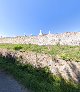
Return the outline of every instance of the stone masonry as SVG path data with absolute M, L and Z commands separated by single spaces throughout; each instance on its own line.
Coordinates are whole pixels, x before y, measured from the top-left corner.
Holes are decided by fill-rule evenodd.
M 80 46 L 80 32 L 64 32 L 66 33 L 56 34 L 44 34 L 36 36 L 24 36 L 10 37 L 4 37 L 0 38 L 0 43 L 17 44 L 30 44 L 45 45 L 54 45 L 58 44 L 63 45 L 70 45 L 75 46 L 76 45 Z
M 70 61 L 66 61 L 59 58 L 57 58 L 54 60 L 53 60 L 51 55 L 44 54 L 40 53 L 30 52 L 31 51 L 27 52 L 13 51 L 12 50 L 4 49 L 1 48 L 0 50 L 0 54 L 3 54 L 1 55 L 7 57 L 5 56 L 9 55 L 13 57 L 23 64 L 28 64 L 28 63 L 32 65 L 33 65 L 33 66 L 38 68 L 39 67 L 44 68 L 42 67 L 48 66 L 50 70 L 53 75 L 58 75 L 65 79 L 69 80 L 73 80 L 75 82 L 80 83 L 80 62 Z

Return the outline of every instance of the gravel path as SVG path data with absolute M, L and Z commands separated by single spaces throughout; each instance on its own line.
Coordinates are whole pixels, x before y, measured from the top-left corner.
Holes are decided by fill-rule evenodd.
M 31 92 L 29 91 L 28 90 L 23 88 L 17 81 L 7 74 L 5 72 L 1 71 L 0 72 L 0 92 Z

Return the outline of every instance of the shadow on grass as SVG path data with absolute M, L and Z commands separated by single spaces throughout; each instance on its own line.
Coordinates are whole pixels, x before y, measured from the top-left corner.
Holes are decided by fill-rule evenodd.
M 5 56 L 2 56 L 2 54 L 0 54 L 0 68 L 5 70 L 7 72 L 13 75 L 15 78 L 16 79 L 26 87 L 34 91 L 35 92 L 80 92 L 80 85 L 75 85 L 70 82 L 66 82 L 63 78 L 60 77 L 60 78 L 56 76 L 53 76 L 49 70 L 49 69 L 48 67 L 40 68 L 36 68 L 29 64 L 24 65 L 17 61 L 16 58 L 15 58 L 10 54 L 9 53 Z

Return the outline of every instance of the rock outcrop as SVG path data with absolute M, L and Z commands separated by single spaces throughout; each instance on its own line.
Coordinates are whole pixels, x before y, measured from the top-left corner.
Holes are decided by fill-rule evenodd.
M 53 60 L 52 57 L 52 56 L 46 54 L 42 54 L 33 52 L 26 52 L 14 51 L 10 51 L 6 49 L 0 49 L 0 55 L 7 57 L 6 56 L 8 55 L 14 57 L 12 58 L 17 58 L 19 61 L 20 62 L 23 64 L 28 64 L 28 63 L 33 65 L 35 67 L 43 67 L 48 66 L 49 67 L 52 74 L 61 76 L 62 77 L 65 79 L 70 80 L 74 80 L 72 81 L 79 82 L 80 84 L 80 62 L 71 61 L 67 61 L 57 58 Z

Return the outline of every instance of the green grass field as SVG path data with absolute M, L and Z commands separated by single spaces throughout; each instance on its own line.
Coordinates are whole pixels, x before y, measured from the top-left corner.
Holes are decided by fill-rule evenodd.
M 71 82 L 69 82 L 63 79 L 56 76 L 54 76 L 52 75 L 47 67 L 43 68 L 44 69 L 38 68 L 40 69 L 35 68 L 31 65 L 27 64 L 28 65 L 23 65 L 18 62 L 12 57 L 9 58 L 9 57 L 0 56 L 0 68 L 5 70 L 7 72 L 15 77 L 15 79 L 16 79 L 22 84 L 26 87 L 30 89 L 34 92 L 80 92 L 80 84 L 75 84 Z M 12 50 L 24 52 L 27 51 L 32 51 L 38 53 L 44 53 L 52 55 L 52 56 L 61 58 L 65 60 L 71 60 L 69 61 L 75 60 L 73 61 L 79 62 L 80 60 L 80 46 L 62 46 L 58 45 L 52 46 L 42 46 L 27 44 L 29 45 L 23 44 L 0 44 L 0 48 Z
M 0 69 L 5 69 L 3 70 L 10 74 L 14 76 L 13 77 L 26 87 L 32 90 L 32 92 L 80 92 L 80 84 L 74 84 L 71 82 L 66 81 L 63 79 L 56 76 L 54 76 L 52 75 L 47 67 L 43 68 L 35 68 L 31 65 L 27 64 L 28 65 L 23 65 L 16 61 L 13 57 L 9 57 L 8 59 L 8 57 L 0 56 Z
M 0 44 L 0 48 L 5 48 L 13 50 L 19 50 L 24 52 L 27 51 L 31 51 L 39 53 L 44 53 L 49 54 L 55 57 L 59 57 L 60 58 L 69 61 L 67 60 L 79 62 L 80 60 L 80 46 L 63 46 L 59 45 L 49 46 L 42 46 L 27 44 Z

